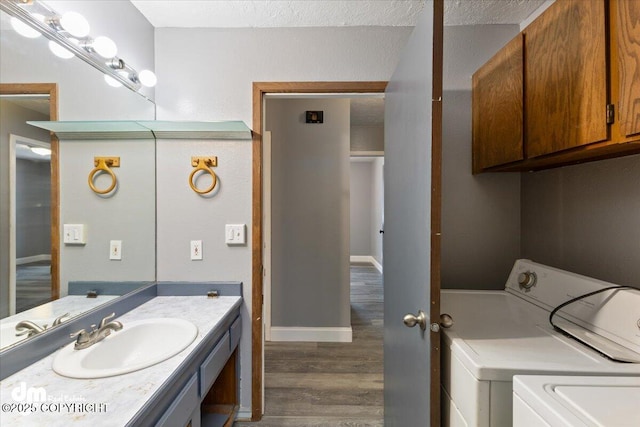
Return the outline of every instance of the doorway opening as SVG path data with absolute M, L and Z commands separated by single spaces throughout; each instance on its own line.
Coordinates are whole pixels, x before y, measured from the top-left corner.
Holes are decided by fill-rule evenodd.
M 9 282 L 12 287 L 10 291 L 12 302 L 15 298 L 15 314 L 52 301 L 51 272 L 51 202 L 51 142 L 39 140 L 11 134 L 10 138 L 11 176 L 10 182 L 11 216 L 11 241 L 14 248 L 15 278 Z
M 254 83 L 254 178 L 254 221 L 253 248 L 254 252 L 252 322 L 253 328 L 252 420 L 261 419 L 264 402 L 263 387 L 264 364 L 263 349 L 263 307 L 262 303 L 263 293 L 263 274 L 268 288 L 270 275 L 269 258 L 263 263 L 263 254 L 271 254 L 271 248 L 262 246 L 270 243 L 270 235 L 269 218 L 264 218 L 264 213 L 272 207 L 268 205 L 274 201 L 263 194 L 263 185 L 268 188 L 271 184 L 268 180 L 271 164 L 263 161 L 263 155 L 271 155 L 271 139 L 267 131 L 265 109 L 267 96 L 275 94 L 303 94 L 308 97 L 311 93 L 321 99 L 328 99 L 327 94 L 339 94 L 342 98 L 357 97 L 361 93 L 372 94 L 383 93 L 387 82 L 318 82 L 316 83 Z M 346 309 L 349 325 L 348 330 L 339 328 L 327 331 L 303 330 L 303 335 L 309 332 L 322 334 L 327 332 L 331 338 L 325 341 L 351 341 L 349 290 L 350 284 L 349 271 L 350 249 L 348 205 L 349 201 L 348 181 L 341 197 L 346 199 L 347 210 L 340 227 L 348 232 L 343 235 L 339 256 L 346 261 L 341 269 L 342 278 L 346 276 L 347 286 L 338 292 L 347 292 Z M 341 165 L 342 170 L 346 170 L 345 177 L 349 177 L 350 149 L 348 141 L 342 152 L 344 161 Z M 270 291 L 265 288 L 264 299 L 265 312 L 271 308 Z M 293 119 L 307 126 L 314 126 L 304 122 L 305 111 L 300 110 Z M 305 168 L 305 161 L 291 163 L 296 167 Z M 344 314 L 344 307 L 340 306 L 334 313 L 340 316 Z M 309 169 L 321 170 L 322 168 L 315 168 L 307 163 Z M 315 246 L 321 245 L 328 242 L 319 241 Z M 324 120 L 331 116 L 324 115 Z M 267 313 L 269 317 L 274 313 Z
M 17 83 L 13 84 L 0 84 L 0 101 L 2 105 L 2 127 L 5 131 L 0 146 L 2 166 L 0 170 L 5 171 L 0 178 L 0 185 L 3 189 L 2 210 L 0 225 L 0 317 L 11 315 L 47 301 L 59 299 L 59 205 L 58 152 L 57 139 L 48 132 L 42 132 L 25 123 L 30 120 L 58 120 L 57 83 Z

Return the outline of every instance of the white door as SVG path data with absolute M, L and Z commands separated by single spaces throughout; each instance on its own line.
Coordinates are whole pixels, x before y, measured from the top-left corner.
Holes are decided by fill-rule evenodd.
M 433 85 L 433 76 L 441 73 L 441 66 L 442 38 L 434 36 L 434 22 L 440 22 L 436 27 L 441 31 L 442 14 L 441 0 L 426 1 L 424 9 L 387 87 L 385 98 L 385 199 L 384 274 L 384 395 L 385 427 L 428 426 L 432 422 L 430 417 L 432 398 L 437 404 L 438 388 L 431 388 L 431 380 L 439 381 L 438 371 L 431 372 L 431 337 L 439 341 L 439 333 L 430 331 L 430 324 L 438 321 L 439 301 L 438 264 L 432 265 L 432 236 L 437 246 L 439 239 L 439 215 L 437 211 L 432 225 L 432 204 L 439 210 L 439 178 L 432 178 L 432 140 L 439 144 L 437 134 L 440 107 L 432 108 L 433 95 L 441 96 L 441 83 Z M 409 313 L 417 316 L 419 311 L 426 313 L 425 331 L 418 325 L 411 328 L 402 323 L 404 316 Z M 437 290 L 432 294 L 431 284 L 434 277 Z M 432 199 L 432 183 L 438 187 Z M 441 44 L 435 50 L 434 39 Z M 436 149 L 436 167 L 440 160 Z M 432 137 L 435 122 L 436 138 Z

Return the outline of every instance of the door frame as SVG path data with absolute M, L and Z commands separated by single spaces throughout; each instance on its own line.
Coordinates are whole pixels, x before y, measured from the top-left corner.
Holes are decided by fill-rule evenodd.
M 60 220 L 59 197 L 60 193 L 59 184 L 59 147 L 57 137 L 51 132 L 50 142 L 51 146 L 51 254 L 51 292 L 52 300 L 57 300 L 60 296 L 60 279 L 59 275 L 60 249 L 60 244 L 59 239 L 60 231 L 59 218 Z M 58 87 L 57 83 L 0 83 L 0 95 L 40 94 L 49 96 L 49 121 L 58 121 Z
M 253 110 L 252 189 L 252 305 L 251 313 L 252 339 L 252 421 L 258 421 L 262 418 L 263 408 L 263 377 L 264 373 L 263 352 L 264 333 L 263 328 L 263 230 L 262 224 L 263 212 L 263 145 L 262 136 L 264 132 L 264 95 L 282 93 L 307 93 L 311 94 L 330 93 L 384 93 L 387 81 L 377 81 L 359 82 L 253 82 Z

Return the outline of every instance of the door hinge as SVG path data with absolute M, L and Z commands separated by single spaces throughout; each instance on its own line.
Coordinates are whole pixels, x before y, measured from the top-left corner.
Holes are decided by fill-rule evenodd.
M 606 123 L 609 124 L 613 124 L 615 119 L 615 108 L 614 104 L 607 104 L 606 109 Z

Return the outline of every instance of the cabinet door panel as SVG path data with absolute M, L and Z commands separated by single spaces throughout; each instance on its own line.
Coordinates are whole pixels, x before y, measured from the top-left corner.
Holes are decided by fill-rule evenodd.
M 607 140 L 606 108 L 607 100 L 605 15 L 605 0 L 558 0 L 525 30 L 525 44 L 526 130 L 527 140 L 526 155 L 530 158 L 600 141 Z
M 476 174 L 486 168 L 518 161 L 523 159 L 523 40 L 520 34 L 503 48 L 473 75 L 473 169 Z
M 617 4 L 617 23 L 616 40 L 618 52 L 619 93 L 620 99 L 618 115 L 619 115 L 621 131 L 625 136 L 631 136 L 640 133 L 640 0 L 619 0 Z

